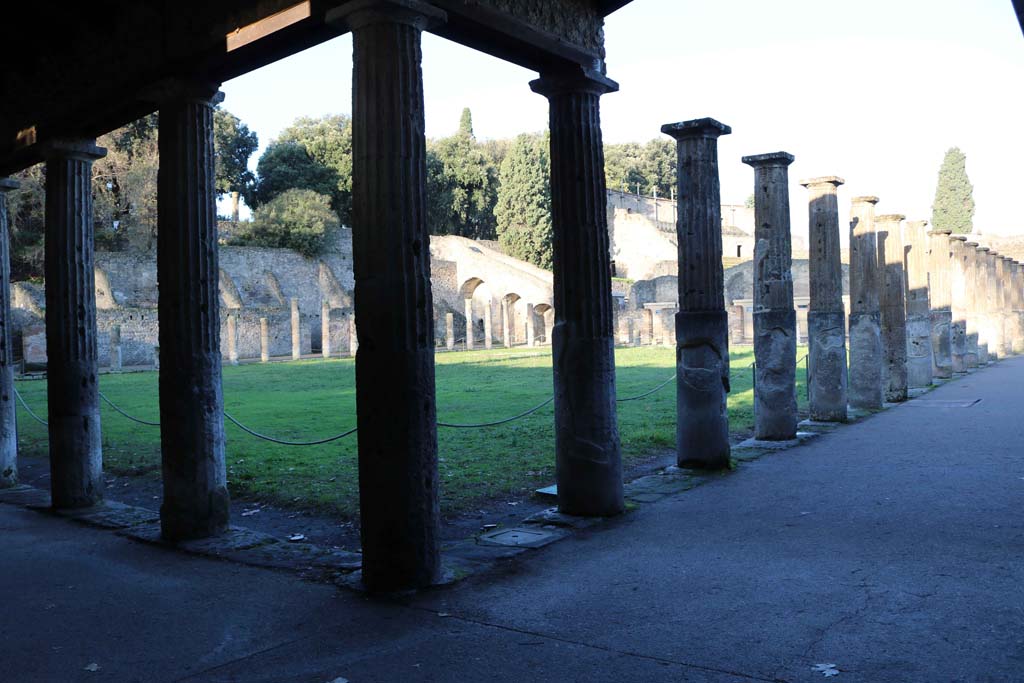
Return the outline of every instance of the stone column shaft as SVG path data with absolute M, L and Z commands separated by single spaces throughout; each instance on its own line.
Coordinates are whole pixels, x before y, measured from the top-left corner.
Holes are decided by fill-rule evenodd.
M 331 307 L 329 301 L 323 301 L 321 311 L 321 350 L 323 359 L 329 359 L 331 355 Z
M 928 274 L 928 259 L 926 229 L 927 221 L 906 221 L 904 229 L 904 257 L 905 279 L 908 388 L 922 388 L 931 385 L 933 360 L 931 337 L 932 326 L 931 320 Z
M 882 382 L 882 370 L 883 354 L 881 336 L 880 297 L 880 282 L 874 207 L 879 201 L 877 197 L 865 196 L 852 198 L 850 229 L 850 259 L 849 370 L 849 405 L 859 409 L 876 410 L 881 408 L 883 399 Z
M 0 488 L 15 486 L 18 482 L 16 406 L 14 392 L 14 368 L 11 345 L 10 239 L 7 218 L 7 192 L 18 188 L 19 184 L 14 180 L 0 177 Z
M 534 322 L 534 308 L 532 304 L 527 304 L 526 307 L 525 334 L 527 347 L 532 347 L 535 345 Z
M 454 317 L 452 313 L 446 313 L 445 317 L 446 335 L 446 348 L 449 352 L 453 350 L 455 341 L 454 334 Z
M 213 131 L 213 106 L 217 98 L 216 85 L 182 84 L 160 104 L 157 267 L 159 284 L 159 334 L 162 371 L 159 378 L 162 465 L 164 498 L 161 510 L 162 536 L 172 540 L 200 538 L 224 532 L 229 523 L 229 499 L 226 483 L 219 307 L 219 273 Z
M 488 350 L 492 349 L 493 343 L 492 316 L 492 301 L 488 297 L 485 302 L 484 313 L 484 348 Z
M 301 358 L 301 317 L 298 303 L 298 299 L 294 297 L 290 299 L 291 325 L 291 356 L 293 360 L 297 360 Z
M 103 499 L 102 444 L 97 378 L 98 367 L 94 272 L 94 237 L 91 169 L 93 161 L 106 155 L 104 150 L 95 146 L 91 139 L 53 142 L 46 151 L 46 219 L 45 253 L 48 422 L 52 505 L 56 508 L 87 507 Z
M 511 348 L 513 344 L 513 336 L 514 332 L 512 320 L 512 313 L 511 308 L 512 304 L 506 299 L 501 299 L 500 307 L 502 318 L 502 337 L 503 345 L 507 348 Z
M 238 365 L 237 330 L 237 314 L 232 312 L 228 314 L 226 323 L 228 339 L 227 341 L 228 351 L 228 360 L 231 365 Z
M 603 149 L 599 107 L 600 95 L 617 90 L 619 86 L 599 73 L 581 70 L 544 74 L 529 86 L 549 100 L 549 111 L 555 324 L 552 330 L 556 461 L 559 509 L 564 513 L 590 516 L 619 514 L 624 508 L 620 439 L 617 424 L 614 349 L 613 308 Z
M 269 348 L 269 327 L 267 318 L 261 317 L 259 321 L 260 323 L 260 356 L 261 362 L 267 363 L 270 357 Z
M 845 319 L 843 299 L 843 274 L 841 260 L 837 189 L 845 182 L 841 178 L 830 176 L 800 182 L 809 190 L 809 287 L 810 300 L 808 311 L 808 379 L 809 413 L 812 420 L 834 422 L 845 422 L 847 418 L 848 388 Z
M 945 379 L 952 377 L 955 368 L 954 355 L 954 345 L 955 329 L 953 324 L 952 301 L 952 282 L 955 270 L 949 229 L 928 232 L 928 277 L 931 331 L 932 367 L 934 377 Z M 960 365 L 963 362 L 961 351 Z
M 120 325 L 114 325 L 111 329 L 109 343 L 109 369 L 113 372 L 118 372 L 122 370 L 121 328 Z
M 974 263 L 975 275 L 974 307 L 975 311 L 978 339 L 978 365 L 986 365 L 993 360 L 992 356 L 991 335 L 989 320 L 989 290 L 988 247 L 976 246 Z
M 731 133 L 730 127 L 712 119 L 706 118 L 665 125 L 661 130 L 677 140 L 677 196 L 679 203 L 677 215 L 679 311 L 676 315 L 677 362 L 677 461 L 680 466 L 727 468 L 730 460 L 729 430 L 726 400 L 730 388 L 729 373 L 728 318 L 724 306 L 720 191 L 717 142 L 719 136 Z
M 1013 339 L 1013 352 L 1017 354 L 1024 354 L 1024 264 L 1014 261 L 1012 265 L 1012 287 L 1013 295 L 1011 304 L 1013 320 L 1012 326 L 1014 330 Z
M 357 332 L 357 326 L 354 312 L 348 315 L 349 341 L 349 355 L 354 358 L 357 354 L 359 346 L 359 340 Z
M 788 178 L 788 167 L 794 160 L 793 155 L 783 152 L 742 157 L 742 162 L 754 167 L 755 227 L 754 273 L 755 381 L 754 395 L 755 439 L 784 440 L 795 439 L 797 430 L 796 367 L 797 327 L 793 296 L 791 231 Z
M 465 301 L 465 317 L 466 321 L 465 338 L 465 346 L 466 350 L 473 350 L 474 346 L 474 336 L 473 313 L 472 298 L 467 298 Z
M 328 12 L 328 20 L 344 23 L 353 33 L 353 252 L 359 349 L 356 359 L 358 435 L 363 582 L 372 590 L 390 590 L 429 585 L 439 579 L 440 563 L 433 308 L 430 281 L 429 235 L 426 224 L 426 160 L 420 35 L 428 23 L 444 20 L 445 13 L 422 1 L 356 0 Z
M 902 402 L 908 399 L 907 350 L 907 334 L 905 300 L 904 250 L 900 225 L 906 216 L 898 214 L 877 216 L 878 265 L 882 287 L 880 294 L 883 352 L 882 376 L 885 401 Z
M 979 277 L 977 243 L 966 241 L 963 244 L 964 261 L 965 293 L 965 310 L 966 364 L 968 368 L 975 368 L 987 361 L 983 359 L 982 348 L 979 330 L 978 292 L 980 284 Z
M 965 235 L 948 235 L 951 258 L 950 300 L 951 306 L 951 324 L 950 331 L 952 368 L 955 373 L 964 373 L 968 369 L 967 312 L 967 273 Z

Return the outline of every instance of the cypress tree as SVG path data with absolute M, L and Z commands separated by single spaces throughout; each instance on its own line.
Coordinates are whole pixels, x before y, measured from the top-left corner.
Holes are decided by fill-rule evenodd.
M 931 223 L 935 230 L 949 229 L 954 233 L 971 233 L 973 225 L 972 220 L 975 209 L 975 203 L 973 199 L 973 188 L 966 171 L 966 155 L 958 148 L 954 147 L 947 151 L 939 171 L 936 192 L 932 208 L 933 212 Z
M 547 269 L 552 268 L 552 225 L 551 221 L 549 142 L 547 135 L 523 134 L 516 138 L 502 162 L 500 170 L 500 185 L 494 213 L 497 219 L 498 240 L 508 254 Z

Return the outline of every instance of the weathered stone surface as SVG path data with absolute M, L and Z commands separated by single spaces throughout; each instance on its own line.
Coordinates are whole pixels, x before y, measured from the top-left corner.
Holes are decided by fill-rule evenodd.
M 220 301 L 213 132 L 213 105 L 218 100 L 215 84 L 182 83 L 160 103 L 160 171 L 158 185 L 158 261 L 160 333 L 160 363 L 165 370 L 159 377 L 163 498 L 161 509 L 161 533 L 168 540 L 203 538 L 221 533 L 228 527 L 229 503 L 226 478 L 219 312 Z
M 292 360 L 297 360 L 301 358 L 301 317 L 297 298 L 291 298 L 290 302 L 291 312 L 291 334 L 292 338 L 291 353 Z
M 1001 357 L 1012 355 L 1012 332 L 1009 325 L 1010 317 L 1009 296 L 1010 298 L 1009 285 L 1007 281 L 1008 269 L 1007 265 L 1009 258 L 998 254 L 995 262 L 997 286 L 997 320 L 1000 342 L 999 352 Z
M 927 221 L 907 221 L 905 225 L 903 243 L 906 290 L 907 366 L 908 388 L 920 388 L 929 386 L 932 382 L 932 368 L 933 362 L 931 336 L 932 330 L 930 307 L 928 269 L 928 250 L 926 232 Z
M 974 263 L 975 283 L 973 290 L 974 308 L 978 341 L 978 365 L 986 365 L 995 358 L 991 357 L 992 349 L 990 343 L 989 298 L 989 279 L 988 256 L 989 248 L 977 245 L 975 249 Z
M 7 192 L 16 189 L 19 185 L 16 181 L 6 178 L 0 178 L 0 488 L 12 487 L 18 484 L 16 406 L 14 391 L 14 370 L 11 343 L 10 241 L 8 226 Z
M 600 95 L 617 90 L 617 85 L 599 73 L 579 71 L 543 74 L 541 79 L 531 82 L 531 88 L 549 100 L 554 278 L 554 308 L 553 349 L 556 468 L 560 511 L 581 516 L 614 515 L 624 510 L 621 457 L 615 400 L 614 336 L 603 151 L 599 109 Z
M 46 175 L 46 227 L 45 250 L 48 422 L 52 504 L 55 509 L 85 507 L 100 502 L 103 496 L 102 443 L 97 377 L 98 370 L 94 267 L 94 236 L 91 178 L 92 162 L 106 153 L 91 140 L 68 140 L 52 144 L 47 150 Z
M 878 265 L 882 287 L 880 293 L 881 325 L 883 352 L 882 375 L 883 394 L 887 402 L 902 402 L 908 399 L 907 356 L 907 335 L 905 301 L 904 260 L 904 249 L 901 237 L 900 224 L 906 217 L 897 213 L 876 217 L 877 233 Z
M 881 409 L 883 400 L 881 367 L 883 355 L 881 338 L 880 287 L 876 230 L 874 215 L 874 207 L 879 201 L 877 197 L 866 196 L 852 198 L 850 229 L 850 303 L 849 326 L 850 359 L 849 378 L 849 403 L 853 408 L 869 410 Z
M 755 438 L 762 440 L 789 440 L 794 438 L 797 430 L 797 407 L 795 386 L 797 338 L 791 267 L 792 257 L 788 177 L 788 167 L 794 160 L 793 155 L 783 152 L 742 157 L 742 162 L 754 167 L 755 226 L 754 341 L 755 363 L 754 407 L 755 417 Z
M 446 339 L 446 349 L 450 351 L 454 349 L 455 340 L 454 333 L 454 315 L 451 313 L 447 313 L 445 317 Z
M 353 249 L 355 276 L 355 312 L 359 345 L 356 361 L 361 530 L 363 554 L 362 580 L 370 590 L 392 590 L 432 584 L 440 577 L 439 526 L 433 313 L 430 273 L 429 235 L 426 224 L 426 162 L 420 36 L 427 24 L 444 19 L 444 14 L 427 3 L 408 0 L 401 2 L 359 0 L 330 11 L 327 20 L 344 24 L 353 32 Z
M 259 319 L 260 329 L 260 358 L 261 362 L 268 362 L 270 357 L 269 350 L 269 326 L 267 318 L 262 317 Z
M 1024 354 L 1024 265 L 1017 261 L 1013 261 L 1011 265 L 1011 297 L 1010 301 L 1012 338 L 1012 349 L 1015 354 Z
M 965 364 L 968 369 L 978 367 L 981 362 L 981 349 L 979 337 L 979 318 L 977 310 L 978 271 L 977 264 L 977 243 L 968 241 L 965 236 L 956 236 L 963 240 L 962 246 L 964 274 L 964 305 L 965 353 Z
M 724 307 L 720 194 L 717 137 L 731 133 L 731 128 L 712 119 L 706 118 L 665 125 L 661 131 L 677 139 L 677 195 L 680 199 L 676 228 L 679 254 L 678 294 L 680 310 L 676 315 L 677 383 L 677 461 L 680 466 L 723 468 L 730 466 L 730 451 L 726 399 L 729 389 L 728 317 Z
M 321 306 L 321 354 L 324 359 L 329 359 L 332 351 L 331 336 L 331 307 L 329 302 L 325 300 Z
M 932 363 L 932 372 L 936 378 L 947 379 L 953 376 L 954 368 L 954 332 L 952 308 L 952 285 L 955 267 L 949 229 L 928 232 L 928 275 L 931 333 Z
M 118 372 L 122 370 L 121 328 L 120 325 L 114 325 L 111 329 L 109 337 L 109 369 L 113 372 Z
M 809 275 L 810 297 L 808 313 L 808 387 L 810 420 L 826 422 L 844 422 L 847 418 L 848 386 L 845 321 L 842 293 L 843 272 L 841 263 L 838 215 L 837 188 L 845 182 L 840 178 L 831 176 L 800 181 L 809 191 Z
M 233 313 L 229 313 L 227 317 L 227 354 L 229 363 L 236 366 L 239 362 L 237 336 L 238 338 L 237 325 L 237 316 Z

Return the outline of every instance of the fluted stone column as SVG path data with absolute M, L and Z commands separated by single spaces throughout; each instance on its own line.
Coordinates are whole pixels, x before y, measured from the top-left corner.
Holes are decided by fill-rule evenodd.
M 1012 354 L 1012 335 L 1009 331 L 1008 299 L 1009 291 L 1007 284 L 1007 256 L 997 255 L 995 264 L 997 288 L 997 316 L 996 323 L 998 327 L 1000 342 L 999 357 L 1006 357 Z
M 966 364 L 968 368 L 976 368 L 988 361 L 983 358 L 979 329 L 980 318 L 978 309 L 979 293 L 978 243 L 969 241 L 964 237 L 963 247 L 965 272 L 965 312 Z
M 372 590 L 392 590 L 428 585 L 438 580 L 440 571 L 433 311 L 430 278 L 429 235 L 426 224 L 426 160 L 420 37 L 426 25 L 443 20 L 445 13 L 419 0 L 356 0 L 328 12 L 328 21 L 344 23 L 353 33 L 353 246 L 355 302 L 360 347 L 356 359 L 358 435 L 363 581 Z
M 513 336 L 514 332 L 511 318 L 510 303 L 507 299 L 503 298 L 500 302 L 500 310 L 502 321 L 502 339 L 503 345 L 507 348 L 511 348 L 513 344 Z
M 989 285 L 990 287 L 988 256 L 990 249 L 979 245 L 975 247 L 975 312 L 977 319 L 978 345 L 978 365 L 986 365 L 994 360 L 991 338 L 989 307 Z
M 475 334 L 473 322 L 473 313 L 472 298 L 467 298 L 465 301 L 465 317 L 466 321 L 465 342 L 465 346 L 466 350 L 473 350 L 474 346 L 474 336 Z
M 109 340 L 109 370 L 112 372 L 120 372 L 122 368 L 121 329 L 120 325 L 112 325 Z
M 260 325 L 260 360 L 265 363 L 269 361 L 270 356 L 269 349 L 269 327 L 267 317 L 262 317 L 259 319 Z
M 493 345 L 492 314 L 492 302 L 490 298 L 485 301 L 484 316 L 484 348 L 488 350 L 492 349 Z
M 951 231 L 947 229 L 928 231 L 928 278 L 931 332 L 932 372 L 936 378 L 947 379 L 953 377 L 954 367 L 954 338 L 956 334 L 953 324 L 952 301 L 952 283 L 954 278 L 955 268 L 950 237 Z M 962 365 L 962 352 L 960 361 Z
M 454 317 L 453 313 L 445 313 L 446 339 L 446 349 L 451 352 L 454 348 L 455 339 L 454 334 Z
M 907 345 L 907 376 L 908 388 L 923 388 L 931 385 L 933 360 L 931 337 L 931 321 L 928 274 L 928 250 L 926 232 L 927 221 L 907 221 L 904 228 L 904 261 L 906 282 L 905 289 L 906 301 L 905 305 Z
M 729 430 L 726 400 L 730 387 L 729 372 L 728 319 L 724 304 L 721 222 L 721 207 L 717 142 L 718 137 L 731 133 L 731 127 L 709 118 L 663 125 L 661 130 L 677 140 L 677 230 L 679 270 L 678 289 L 680 310 L 676 315 L 677 413 L 677 461 L 680 466 L 726 468 L 730 460 Z
M 1001 358 L 1002 334 L 1002 329 L 999 318 L 998 302 L 999 296 L 999 285 L 996 270 L 997 254 L 989 248 L 985 248 L 983 258 L 985 285 L 984 324 L 988 346 L 989 361 L 993 362 Z
M 624 508 L 621 456 L 616 407 L 613 313 L 603 150 L 599 109 L 600 95 L 617 90 L 618 85 L 598 72 L 577 70 L 547 73 L 530 84 L 533 91 L 545 96 L 549 102 L 555 324 L 553 330 L 553 359 L 556 461 L 559 509 L 564 513 L 590 516 L 619 514 Z
M 810 299 L 808 311 L 808 386 L 810 419 L 818 421 L 845 422 L 847 418 L 848 388 L 845 319 L 838 211 L 837 188 L 844 183 L 843 179 L 833 176 L 800 181 L 809 190 L 809 293 Z
M 901 223 L 906 217 L 899 214 L 889 214 L 876 217 L 879 266 L 881 284 L 880 301 L 883 354 L 882 377 L 884 399 L 890 402 L 902 402 L 908 398 L 907 351 L 907 335 L 905 301 L 904 247 L 901 237 Z
M 880 409 L 883 401 L 882 374 L 883 353 L 881 335 L 880 298 L 881 283 L 878 255 L 874 208 L 879 199 L 872 196 L 853 197 L 851 205 L 850 236 L 850 303 L 849 326 L 850 359 L 849 370 L 849 403 L 854 408 L 871 410 Z
M 238 365 L 237 332 L 237 314 L 232 312 L 228 314 L 226 322 L 227 332 L 228 338 L 227 342 L 228 350 L 228 360 L 231 365 Z
M 19 187 L 18 181 L 0 177 L 0 489 L 18 485 L 16 405 L 14 393 L 14 368 L 11 343 L 10 240 L 7 218 L 7 193 Z
M 1015 260 L 1012 265 L 1012 290 L 1011 303 L 1014 334 L 1013 335 L 1013 352 L 1017 354 L 1024 354 L 1024 264 Z
M 754 325 L 755 379 L 754 394 L 755 438 L 765 440 L 786 440 L 795 438 L 797 429 L 797 406 L 795 385 L 797 332 L 793 294 L 791 233 L 788 176 L 788 167 L 795 158 L 786 151 L 742 157 L 742 162 L 754 168 L 755 228 L 754 273 Z
M 527 304 L 526 307 L 525 334 L 527 347 L 531 347 L 535 346 L 534 319 L 534 308 L 533 304 Z
M 77 139 L 56 141 L 46 147 L 45 269 L 48 411 L 48 423 L 52 503 L 54 508 L 88 507 L 103 499 L 102 442 L 97 377 L 98 367 L 94 272 L 94 236 L 91 170 L 93 161 L 104 156 L 107 151 L 94 145 L 94 140 Z
M 968 297 L 967 285 L 968 279 L 967 251 L 965 245 L 966 237 L 962 235 L 952 235 L 948 236 L 951 256 L 951 326 L 950 330 L 952 367 L 954 373 L 965 373 L 968 369 L 968 341 L 967 337 Z
M 298 298 L 290 298 L 290 308 L 291 316 L 290 320 L 291 334 L 291 356 L 293 360 L 298 360 L 301 356 L 301 319 L 298 302 Z
M 229 523 L 229 497 L 226 485 L 219 305 L 219 269 L 216 208 L 213 107 L 219 99 L 216 85 L 178 83 L 160 103 L 157 266 L 159 286 L 159 334 L 162 371 L 159 378 L 163 488 L 161 527 L 164 538 L 175 540 L 206 537 L 223 532 Z
M 331 328 L 330 324 L 331 318 L 331 307 L 329 301 L 322 301 L 321 314 L 321 350 L 323 359 L 329 359 L 331 355 Z

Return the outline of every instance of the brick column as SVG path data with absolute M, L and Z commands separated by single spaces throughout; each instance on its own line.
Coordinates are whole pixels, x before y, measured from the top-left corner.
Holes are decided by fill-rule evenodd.
M 808 375 L 809 413 L 812 420 L 835 422 L 845 422 L 847 418 L 848 387 L 845 320 L 843 300 L 843 274 L 841 261 L 837 190 L 844 182 L 841 178 L 829 176 L 800 181 L 809 190 L 809 250 Z
M 796 367 L 797 326 L 793 298 L 791 233 L 788 176 L 788 167 L 795 158 L 786 151 L 742 157 L 742 162 L 754 168 L 755 228 L 754 272 L 755 382 L 754 396 L 755 438 L 767 440 L 786 440 L 795 438 L 797 429 L 797 406 L 795 385 Z
M 928 231 L 928 273 L 930 316 L 931 331 L 930 338 L 932 354 L 932 370 L 935 378 L 947 379 L 953 376 L 954 364 L 953 358 L 954 336 L 952 305 L 952 282 L 955 270 L 949 230 Z
M 929 293 L 927 240 L 925 228 L 927 221 L 907 221 L 904 228 L 904 254 L 906 310 L 907 363 L 908 388 L 923 388 L 932 384 L 932 358 L 930 300 Z
M 171 87 L 160 103 L 160 171 L 158 185 L 158 231 L 159 331 L 161 364 L 160 387 L 161 446 L 164 496 L 161 511 L 162 536 L 172 540 L 207 537 L 225 531 L 229 520 L 229 498 L 226 485 L 225 442 L 222 393 L 219 304 L 219 273 L 213 131 L 213 105 L 219 101 L 216 84 L 180 83 Z
M 664 125 L 661 131 L 677 139 L 677 197 L 679 201 L 677 228 L 679 270 L 678 287 L 680 311 L 676 314 L 677 362 L 677 461 L 680 466 L 726 468 L 730 460 L 729 431 L 726 397 L 730 389 L 729 378 L 728 320 L 724 305 L 720 194 L 717 137 L 731 133 L 731 127 L 709 118 Z
M 556 458 L 559 509 L 566 513 L 581 515 L 614 515 L 624 510 L 621 458 L 615 399 L 614 337 L 604 163 L 599 108 L 600 95 L 617 90 L 617 84 L 596 72 L 580 70 L 545 74 L 530 84 L 533 90 L 549 100 L 555 325 L 552 329 Z
M 94 270 L 94 236 L 91 170 L 93 161 L 104 156 L 106 151 L 95 146 L 93 139 L 57 140 L 46 147 L 46 216 L 45 257 L 47 370 L 51 495 L 54 508 L 87 507 L 103 499 L 102 442 L 97 377 L 98 370 Z
M 433 307 L 430 280 L 429 236 L 426 224 L 426 160 L 420 37 L 427 24 L 442 20 L 445 13 L 420 0 L 356 0 L 328 12 L 328 21 L 344 23 L 353 33 L 353 252 L 359 348 L 356 358 L 358 435 L 363 581 L 372 590 L 392 590 L 428 585 L 438 580 L 440 569 Z
M 872 410 L 881 409 L 883 399 L 881 366 L 883 359 L 880 306 L 880 277 L 874 209 L 879 200 L 872 196 L 853 197 L 851 207 L 850 240 L 849 387 L 849 403 L 853 408 Z
M 11 345 L 10 239 L 8 227 L 7 193 L 19 187 L 18 183 L 12 179 L 0 177 L 0 489 L 18 484 L 16 406 L 14 393 L 14 368 Z
M 906 312 L 905 305 L 904 252 L 900 224 L 906 217 L 897 213 L 877 217 L 878 266 L 881 284 L 880 300 L 883 350 L 882 377 L 883 394 L 887 402 L 904 402 L 908 397 Z

